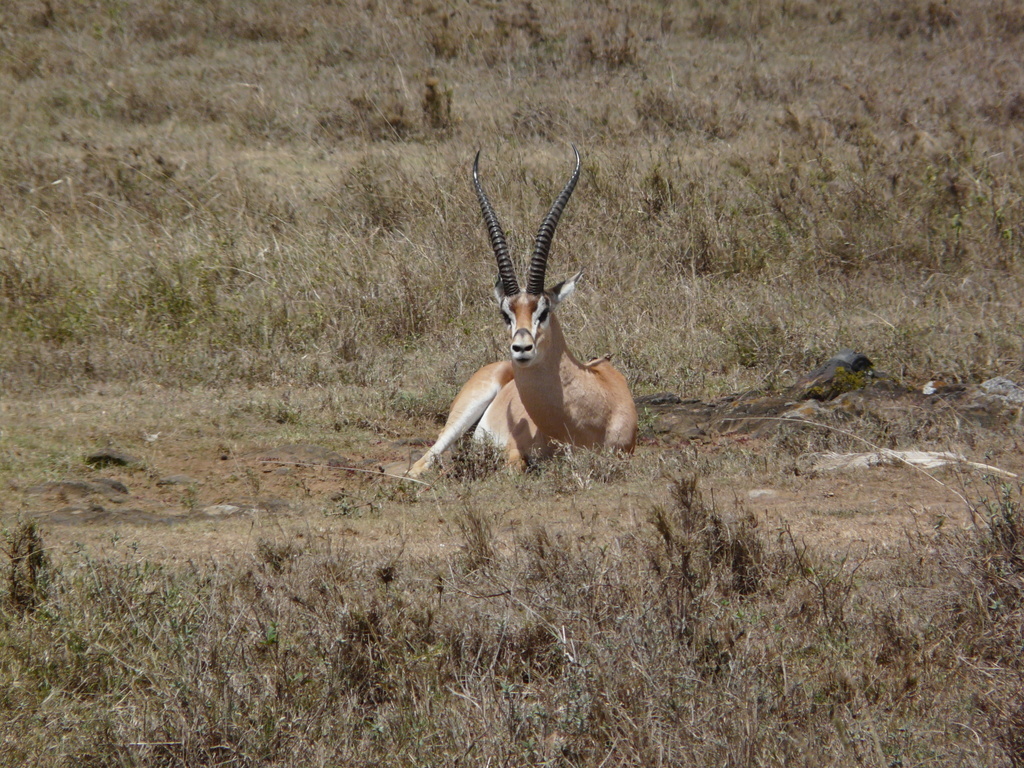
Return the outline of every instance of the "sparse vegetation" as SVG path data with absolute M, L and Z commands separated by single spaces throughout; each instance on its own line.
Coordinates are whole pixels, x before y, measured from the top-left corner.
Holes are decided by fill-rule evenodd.
M 360 557 L 325 540 L 258 541 L 253 557 L 190 568 L 157 565 L 124 549 L 102 561 L 78 554 L 53 571 L 49 589 L 27 614 L 8 599 L 0 610 L 0 662 L 10 683 L 1 702 L 6 764 L 59 766 L 91 761 L 121 764 L 335 765 L 480 764 L 744 764 L 1018 765 L 1021 682 L 1019 643 L 1024 607 L 1018 548 L 1002 532 L 928 541 L 912 537 L 907 553 L 866 564 L 813 554 L 791 536 L 772 541 L 759 532 L 748 511 L 724 512 L 703 496 L 696 476 L 672 481 L 670 499 L 612 549 L 571 541 L 538 527 L 502 547 L 485 512 L 467 501 L 458 518 L 465 545 L 450 559 L 415 561 L 398 551 Z M 1019 534 L 1022 523 L 1019 491 L 1009 490 L 997 514 Z M 942 557 L 923 557 L 922 547 L 937 548 Z
M 5 544 L 4 551 L 8 559 L 6 600 L 7 605 L 19 613 L 30 611 L 35 608 L 40 600 L 45 597 L 49 575 L 49 559 L 45 551 L 42 537 L 38 523 L 22 520 L 17 522 L 13 531 L 4 530 L 3 535 Z
M 18 5 L 2 18 L 0 186 L 0 370 L 6 392 L 77 388 L 113 381 L 216 385 L 223 382 L 380 385 L 391 379 L 394 354 L 403 358 L 401 386 L 412 389 L 469 357 L 491 359 L 489 284 L 492 270 L 466 175 L 474 149 L 486 148 L 503 214 L 519 251 L 564 169 L 570 139 L 585 153 L 582 186 L 556 243 L 555 268 L 566 273 L 585 262 L 589 285 L 574 312 L 601 319 L 573 330 L 583 348 L 616 352 L 638 390 L 672 387 L 697 395 L 752 387 L 776 367 L 799 369 L 820 352 L 856 342 L 908 376 L 926 378 L 938 371 L 965 380 L 1019 367 L 1020 271 L 1024 246 L 1020 103 L 1024 86 L 1015 68 L 1020 13 L 1004 3 L 942 5 L 767 3 L 754 14 L 739 6 L 632 4 L 573 13 L 568 5 L 331 6 L 266 3 L 243 12 L 230 4 L 106 6 L 69 1 Z M 777 326 L 766 346 L 757 336 L 766 318 Z
M 803 527 L 753 508 L 750 483 L 800 499 L 811 485 L 793 469 L 802 452 L 967 445 L 987 463 L 1020 462 L 1020 419 L 1005 426 L 998 450 L 975 423 L 938 411 L 885 419 L 850 398 L 815 427 L 797 419 L 767 436 L 660 438 L 647 411 L 636 457 L 573 450 L 515 477 L 482 445 L 459 445 L 430 490 L 386 476 L 382 464 L 418 450 L 395 441 L 433 434 L 466 376 L 504 353 L 490 289 L 495 271 L 468 178 L 478 148 L 516 259 L 527 257 L 534 229 L 566 175 L 573 141 L 583 154 L 583 176 L 552 248 L 552 279 L 587 269 L 579 295 L 561 311 L 579 357 L 611 353 L 638 396 L 668 391 L 705 400 L 738 392 L 780 390 L 845 346 L 866 352 L 889 381 L 915 385 L 940 377 L 953 386 L 1001 375 L 1021 382 L 1024 327 L 1024 13 L 1015 2 L 740 2 L 507 3 L 28 0 L 0 11 L 0 765 L 689 765 L 1024 766 L 1024 515 L 1020 486 L 941 476 L 968 527 L 951 522 L 949 500 L 906 498 L 905 475 L 862 491 L 849 480 L 805 499 Z M 259 459 L 260 447 L 329 442 L 333 457 L 319 464 Z M 137 466 L 87 465 L 83 457 L 104 445 L 129 444 Z M 161 484 L 169 451 L 196 477 Z M 847 373 L 822 398 L 860 389 L 866 377 Z M 869 518 L 850 540 L 820 533 Z M 898 540 L 872 536 L 898 510 Z

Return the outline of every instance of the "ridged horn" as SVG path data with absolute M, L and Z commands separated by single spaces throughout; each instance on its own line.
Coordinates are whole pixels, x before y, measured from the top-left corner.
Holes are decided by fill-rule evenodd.
M 504 232 L 479 179 L 478 167 L 480 155 L 479 150 L 474 160 L 473 169 L 473 182 L 497 262 L 502 289 L 505 295 L 511 297 L 520 293 Z
M 569 199 L 579 178 L 581 165 L 580 156 L 576 147 L 572 145 L 576 161 L 575 169 L 569 181 L 553 204 L 551 209 L 541 226 L 535 241 L 535 248 L 530 264 L 527 283 L 527 293 L 531 295 L 538 295 L 543 294 L 548 255 L 554 233 L 563 210 Z

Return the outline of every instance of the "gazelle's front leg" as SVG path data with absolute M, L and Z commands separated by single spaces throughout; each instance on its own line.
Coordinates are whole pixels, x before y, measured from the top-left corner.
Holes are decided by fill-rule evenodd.
M 451 410 L 445 425 L 434 444 L 409 470 L 407 476 L 418 477 L 436 461 L 436 457 L 448 449 L 471 427 L 479 420 L 505 384 L 512 380 L 513 376 L 511 362 L 504 361 L 485 366 L 476 372 L 462 388 L 452 404 Z

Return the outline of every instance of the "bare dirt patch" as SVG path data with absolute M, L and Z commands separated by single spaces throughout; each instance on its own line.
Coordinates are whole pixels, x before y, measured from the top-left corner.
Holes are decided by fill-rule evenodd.
M 430 439 L 434 425 L 408 419 L 405 438 L 354 427 L 338 428 L 345 415 L 323 405 L 316 393 L 287 395 L 291 416 L 281 415 L 281 392 L 265 390 L 167 392 L 156 388 L 4 402 L 3 525 L 26 517 L 44 527 L 50 548 L 103 547 L 126 539 L 147 553 L 171 560 L 252 553 L 260 540 L 311 537 L 361 551 L 392 547 L 421 557 L 442 554 L 465 542 L 459 519 L 470 506 L 489 517 L 498 544 L 538 526 L 580 540 L 610 541 L 647 523 L 652 509 L 665 503 L 671 481 L 694 472 L 721 507 L 752 511 L 765 531 L 795 537 L 824 552 L 866 554 L 892 552 L 913 535 L 971 524 L 971 502 L 988 493 L 983 472 L 956 467 L 926 470 L 902 465 L 815 474 L 802 473 L 797 459 L 805 445 L 791 435 L 705 434 L 693 439 L 650 430 L 633 458 L 615 465 L 611 458 L 581 454 L 558 458 L 522 476 L 499 471 L 472 481 L 436 475 L 428 486 L 384 474 L 407 464 L 421 438 Z M 988 430 L 968 453 L 1014 473 L 1024 469 L 1013 427 Z M 87 458 L 102 448 L 119 451 L 133 460 L 123 463 L 90 464 Z M 786 428 L 799 433 L 830 429 L 798 425 Z

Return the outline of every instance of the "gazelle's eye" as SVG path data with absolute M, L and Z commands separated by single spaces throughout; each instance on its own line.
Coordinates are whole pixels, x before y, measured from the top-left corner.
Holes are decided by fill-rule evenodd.
M 537 324 L 541 325 L 547 321 L 549 314 L 549 308 L 545 307 L 537 316 Z
M 500 315 L 503 321 L 507 326 L 511 326 L 512 320 L 504 311 L 500 311 Z

